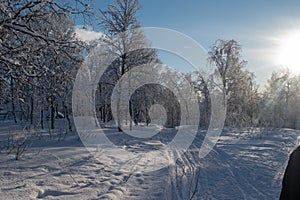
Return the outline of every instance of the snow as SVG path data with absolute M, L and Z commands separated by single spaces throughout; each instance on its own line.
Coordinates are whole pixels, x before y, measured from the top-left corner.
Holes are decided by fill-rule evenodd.
M 7 155 L 7 151 L 2 148 L 0 155 L 0 189 L 1 199 L 191 199 L 278 199 L 281 188 L 281 181 L 289 155 L 298 143 L 298 138 L 300 131 L 289 129 L 255 130 L 251 133 L 247 130 L 241 131 L 237 129 L 225 129 L 218 142 L 211 152 L 204 159 L 199 159 L 199 151 L 205 134 L 204 130 L 199 131 L 193 143 L 186 153 L 173 164 L 156 171 L 142 173 L 137 171 L 129 172 L 114 169 L 109 162 L 99 159 L 96 154 L 91 153 L 91 149 L 86 149 L 75 133 L 69 133 L 63 141 L 55 137 L 50 138 L 46 133 L 32 141 L 31 147 L 25 153 L 24 157 L 17 161 L 12 154 Z M 143 142 L 138 143 L 130 138 L 123 137 L 113 128 L 107 125 L 111 138 L 123 148 L 130 151 L 147 151 L 167 145 L 174 137 L 174 129 L 162 129 L 162 134 L 149 140 L 143 139 Z M 20 133 L 20 127 L 6 122 L 0 122 L 0 138 L 1 144 L 5 143 L 8 133 Z M 103 153 L 106 149 L 95 150 Z M 172 157 L 172 155 L 165 155 L 165 157 Z

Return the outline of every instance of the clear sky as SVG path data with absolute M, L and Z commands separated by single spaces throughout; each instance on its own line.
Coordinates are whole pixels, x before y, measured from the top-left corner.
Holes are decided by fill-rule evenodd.
M 235 39 L 242 47 L 242 54 L 244 59 L 248 61 L 247 69 L 255 73 L 257 81 L 263 86 L 273 70 L 280 65 L 275 61 L 280 53 L 280 47 L 288 35 L 293 34 L 300 34 L 300 1 L 292 0 L 285 1 L 273 0 L 265 1 L 254 0 L 250 1 L 244 0 L 205 0 L 189 0 L 185 1 L 181 0 L 140 0 L 142 7 L 138 17 L 143 26 L 170 28 L 181 32 L 191 37 L 201 44 L 204 48 L 208 49 L 217 39 Z M 101 0 L 95 2 L 95 8 L 104 8 L 109 4 L 114 2 L 111 0 Z

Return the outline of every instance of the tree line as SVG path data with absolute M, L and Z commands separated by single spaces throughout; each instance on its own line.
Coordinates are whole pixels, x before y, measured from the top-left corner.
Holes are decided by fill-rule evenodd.
M 225 126 L 232 127 L 279 127 L 298 128 L 300 124 L 297 114 L 300 110 L 297 103 L 300 98 L 299 90 L 300 84 L 300 76 L 291 74 L 287 69 L 274 71 L 265 88 L 259 91 L 259 84 L 255 82 L 255 75 L 246 69 L 247 61 L 242 59 L 242 46 L 236 41 L 219 39 L 210 47 L 207 57 L 207 62 L 215 66 L 218 73 L 212 74 L 206 79 L 197 71 L 186 73 L 177 72 L 169 68 L 164 68 L 155 49 L 151 49 L 151 45 L 142 30 L 136 28 L 142 27 L 136 15 L 142 10 L 139 0 L 116 0 L 105 9 L 97 11 L 98 19 L 94 18 L 95 14 L 89 1 L 75 0 L 71 3 L 59 3 L 53 0 L 37 0 L 33 1 L 25 0 L 1 0 L 0 13 L 0 104 L 1 108 L 11 111 L 13 120 L 17 123 L 24 122 L 36 127 L 55 129 L 56 118 L 65 118 L 68 130 L 73 130 L 72 123 L 72 88 L 79 67 L 84 63 L 84 59 L 96 48 L 100 49 L 100 59 L 109 56 L 116 57 L 99 80 L 95 94 L 92 98 L 96 98 L 95 114 L 101 123 L 106 123 L 114 119 L 111 106 L 111 95 L 118 81 L 133 69 L 142 65 L 147 65 L 154 75 L 155 73 L 162 81 L 171 76 L 177 90 L 186 91 L 184 80 L 188 80 L 197 95 L 199 107 L 200 119 L 197 123 L 202 127 L 206 127 L 210 124 L 211 110 L 210 92 L 217 88 L 222 88 L 222 94 L 226 102 L 227 112 Z M 141 122 L 149 124 L 151 119 L 149 112 L 153 104 L 160 104 L 165 108 L 167 117 L 164 126 L 171 128 L 180 124 L 180 101 L 166 88 L 157 84 L 148 84 L 135 91 L 129 100 L 130 127 Z M 75 34 L 74 16 L 79 16 L 87 23 L 91 21 L 99 26 L 104 34 L 101 38 L 87 42 L 80 41 Z M 122 123 L 119 118 L 116 123 L 121 132 Z M 220 76 L 220 81 L 216 82 L 216 74 Z M 132 77 L 132 81 L 137 81 L 139 77 Z M 194 116 L 190 116 L 185 121 L 192 120 Z M 90 69 L 89 74 L 96 72 Z

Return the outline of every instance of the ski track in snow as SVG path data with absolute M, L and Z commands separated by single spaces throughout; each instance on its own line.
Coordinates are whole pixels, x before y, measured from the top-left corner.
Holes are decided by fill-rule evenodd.
M 281 182 L 288 156 L 295 147 L 299 131 L 284 129 L 277 129 L 270 132 L 250 134 L 246 133 L 235 134 L 236 130 L 224 131 L 214 149 L 203 159 L 198 158 L 199 149 L 202 143 L 205 131 L 198 133 L 193 143 L 186 153 L 173 164 L 169 166 L 156 171 L 144 173 L 135 173 L 133 168 L 133 172 L 121 172 L 110 168 L 109 163 L 104 163 L 96 157 L 90 154 L 74 136 L 68 136 L 65 141 L 35 141 L 32 147 L 20 161 L 13 160 L 13 156 L 1 152 L 0 169 L 0 184 L 1 198 L 6 199 L 127 199 L 216 199 L 278 199 L 281 188 Z M 166 145 L 173 137 L 171 130 L 165 130 L 161 136 L 156 138 L 156 142 L 149 142 L 123 141 L 127 149 L 135 151 L 142 151 L 155 149 Z M 180 154 L 177 150 L 172 154 Z M 0 137 L 3 138 L 3 130 Z M 138 159 L 130 162 L 138 162 Z M 174 155 L 165 155 L 171 157 Z

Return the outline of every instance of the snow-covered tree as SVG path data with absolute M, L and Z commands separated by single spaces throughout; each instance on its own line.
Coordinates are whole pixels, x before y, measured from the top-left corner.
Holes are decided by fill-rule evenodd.
M 35 1 L 23 0 L 1 0 L 0 11 L 1 20 L 0 21 L 0 62 L 1 68 L 0 75 L 0 79 L 10 87 L 3 96 L 11 106 L 7 106 L 13 111 L 15 120 L 17 122 L 15 111 L 20 110 L 24 113 L 24 117 L 31 123 L 40 123 L 43 128 L 44 109 L 52 107 L 50 112 L 54 113 L 53 104 L 58 105 L 58 96 L 60 96 L 60 104 L 66 104 L 69 100 L 66 99 L 65 91 L 70 91 L 71 84 L 71 80 L 75 78 L 76 67 L 81 60 L 79 48 L 80 44 L 74 37 L 72 14 L 78 14 L 89 17 L 89 5 L 80 0 L 76 0 L 73 2 L 64 2 L 36 0 Z M 54 114 L 51 114 L 52 123 L 50 127 L 54 128 Z M 41 116 L 39 120 L 37 116 Z
M 298 103 L 300 100 L 299 90 L 300 88 L 300 79 L 299 75 L 292 75 L 287 68 L 283 68 L 273 72 L 269 80 L 265 91 L 264 92 L 263 100 L 261 104 L 262 108 L 260 114 L 262 122 L 272 127 L 280 127 L 299 128 L 299 118 L 297 114 L 300 112 L 300 108 Z
M 209 52 L 209 61 L 213 63 L 217 68 L 218 72 L 221 77 L 221 84 L 222 84 L 224 100 L 226 100 L 227 104 L 227 108 L 226 125 L 231 126 L 248 126 L 253 123 L 254 113 L 254 106 L 256 105 L 253 101 L 257 98 L 253 96 L 257 94 L 257 87 L 254 82 L 254 78 L 253 74 L 244 69 L 247 62 L 242 59 L 241 52 L 241 46 L 234 40 L 217 40 L 215 44 L 211 48 Z M 214 87 L 218 87 L 218 83 L 216 83 Z
M 146 38 L 143 32 L 139 28 L 141 27 L 140 23 L 137 18 L 137 14 L 140 9 L 140 4 L 138 0 L 115 0 L 114 4 L 108 5 L 107 10 L 100 10 L 101 18 L 99 23 L 102 27 L 105 34 L 104 42 L 110 47 L 110 53 L 114 55 L 117 59 L 111 64 L 106 72 L 110 73 L 109 78 L 110 86 L 99 86 L 112 91 L 111 89 L 122 76 L 133 68 L 138 66 L 144 64 L 152 63 L 157 61 L 156 55 L 156 51 L 152 49 L 149 49 L 149 43 Z M 117 119 L 117 126 L 121 132 L 121 123 L 120 118 Z M 99 81 L 103 84 L 108 81 L 103 78 Z M 117 108 L 117 112 L 121 112 L 119 108 Z M 105 92 L 104 89 L 100 91 Z M 119 104 L 117 102 L 117 107 Z M 117 114 L 120 116 L 120 113 Z

